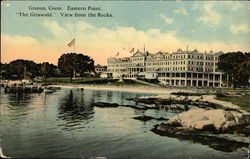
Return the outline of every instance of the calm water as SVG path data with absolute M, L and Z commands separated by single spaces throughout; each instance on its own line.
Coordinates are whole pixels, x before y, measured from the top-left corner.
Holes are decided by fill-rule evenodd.
M 108 108 L 100 108 L 91 106 L 93 102 L 109 102 L 127 105 L 136 104 L 131 101 L 127 101 L 126 98 L 153 95 L 151 94 L 146 94 L 112 91 L 87 90 L 67 89 L 66 88 L 52 94 L 33 94 L 22 96 L 1 93 L 1 143 L 4 155 L 12 157 L 105 157 L 128 158 L 235 158 L 245 158 L 247 148 L 240 148 L 236 149 L 231 152 L 227 152 L 212 148 L 212 145 L 191 141 L 193 140 L 186 140 L 161 136 L 150 131 L 155 124 L 159 124 L 163 121 L 152 120 L 145 122 L 133 119 L 133 117 L 144 115 L 169 118 L 175 114 L 161 110 L 137 110 L 128 107 Z

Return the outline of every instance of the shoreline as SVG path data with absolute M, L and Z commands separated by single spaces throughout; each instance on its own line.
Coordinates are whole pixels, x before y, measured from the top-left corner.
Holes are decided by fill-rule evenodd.
M 116 86 L 98 85 L 75 85 L 69 84 L 71 85 L 50 85 L 53 87 L 71 88 L 83 88 L 89 90 L 102 90 L 119 91 L 128 92 L 145 93 L 149 93 L 161 95 L 165 95 L 169 94 L 173 92 L 183 91 L 183 89 L 179 89 L 175 88 L 171 89 L 172 88 L 164 88 L 148 86 Z M 194 92 L 196 91 L 190 90 L 185 90 L 185 92 Z
M 97 85 L 75 85 L 69 84 L 67 85 L 50 85 L 53 87 L 72 88 L 83 88 L 87 90 L 97 90 L 116 91 L 126 92 L 143 93 L 147 93 L 156 94 L 152 96 L 149 97 L 164 98 L 162 99 L 167 98 L 170 96 L 174 96 L 176 95 L 171 95 L 171 93 L 176 92 L 186 92 L 190 93 L 199 92 L 201 91 L 193 90 L 188 90 L 173 88 L 164 88 L 148 86 L 117 86 Z M 250 113 L 246 111 L 241 109 L 241 107 L 237 105 L 230 102 L 220 100 L 216 99 L 216 96 L 214 95 L 202 95 L 203 97 L 203 101 L 208 101 L 212 103 L 218 104 L 225 108 L 228 108 L 237 109 L 241 112 L 245 114 L 249 114 Z M 196 98 L 195 96 L 193 97 L 189 97 L 192 99 Z

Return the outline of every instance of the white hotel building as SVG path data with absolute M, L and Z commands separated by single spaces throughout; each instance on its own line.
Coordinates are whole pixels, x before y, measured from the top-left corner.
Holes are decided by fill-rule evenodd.
M 213 53 L 212 51 L 208 53 L 204 52 L 205 53 L 198 52 L 197 50 L 191 51 L 183 51 L 179 49 L 175 52 L 171 53 L 163 52 L 159 52 L 154 54 L 147 52 L 140 52 L 139 50 L 130 57 L 120 58 L 110 58 L 107 60 L 108 64 L 107 69 L 108 77 L 129 79 L 144 78 L 150 79 L 157 78 L 162 82 L 166 84 L 171 86 L 204 87 L 219 87 L 223 86 L 222 73 L 218 71 L 217 67 L 218 57 L 224 52 L 219 52 Z

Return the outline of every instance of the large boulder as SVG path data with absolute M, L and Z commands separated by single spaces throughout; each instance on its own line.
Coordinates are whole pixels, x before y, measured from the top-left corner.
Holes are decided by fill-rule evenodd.
M 119 104 L 115 103 L 111 103 L 101 102 L 97 102 L 93 103 L 93 106 L 105 108 L 112 107 L 119 107 Z
M 181 113 L 175 116 L 167 122 L 167 124 L 172 125 L 180 125 L 181 127 L 190 129 L 190 128 L 198 130 L 207 130 L 224 131 L 228 130 L 231 127 L 242 125 L 246 125 L 250 124 L 250 118 L 249 114 L 243 114 L 238 112 L 232 111 L 227 111 L 220 109 L 214 109 L 210 110 L 202 109 L 198 108 L 200 109 L 192 109 L 186 112 Z

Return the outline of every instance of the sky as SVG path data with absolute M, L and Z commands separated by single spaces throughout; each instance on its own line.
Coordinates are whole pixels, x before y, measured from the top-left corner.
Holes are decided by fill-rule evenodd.
M 210 51 L 210 50 L 227 52 L 232 51 L 237 51 L 250 52 L 250 2 L 246 1 L 175 1 L 101 1 L 42 1 L 5 1 L 1 3 L 1 44 L 2 62 L 5 63 L 18 59 L 23 59 L 32 60 L 39 63 L 44 61 L 57 64 L 58 58 L 64 53 L 73 52 L 73 48 L 66 45 L 75 37 L 75 52 L 87 55 L 94 59 L 96 64 L 107 65 L 107 58 L 115 57 L 119 51 L 119 57 L 126 57 L 131 56 L 130 50 L 133 48 L 143 51 L 144 45 L 146 50 L 152 53 L 162 51 L 171 53 L 179 48 L 186 50 L 187 46 L 189 50 Z M 96 17 L 61 17 L 60 12 L 65 13 L 110 13 L 114 16 L 112 18 Z M 23 12 L 28 13 L 32 12 L 41 13 L 53 12 L 54 17 L 21 17 L 16 13 Z M 77 7 L 100 7 L 102 11 L 68 11 L 66 6 Z M 46 11 L 29 10 L 29 6 L 36 7 L 46 7 Z M 48 10 L 48 6 L 61 7 L 63 11 L 52 11 Z

